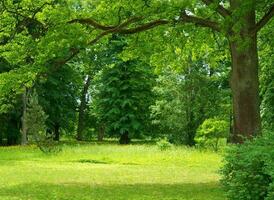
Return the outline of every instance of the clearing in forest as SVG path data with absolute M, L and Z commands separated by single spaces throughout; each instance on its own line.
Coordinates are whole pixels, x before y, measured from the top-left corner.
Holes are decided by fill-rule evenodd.
M 35 146 L 19 147 L 0 147 L 0 199 L 3 200 L 74 200 L 189 200 L 225 200 L 224 194 L 218 182 L 219 178 L 218 171 L 221 164 L 222 157 L 216 153 L 210 152 L 202 152 L 197 150 L 184 147 L 174 147 L 165 151 L 160 151 L 156 145 L 149 145 L 139 144 L 123 146 L 112 144 L 83 144 L 79 145 L 71 144 L 63 145 L 63 151 L 54 155 L 47 155 L 42 153 Z

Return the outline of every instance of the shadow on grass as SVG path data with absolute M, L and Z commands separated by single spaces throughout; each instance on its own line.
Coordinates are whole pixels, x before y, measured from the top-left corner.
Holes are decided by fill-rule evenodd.
M 3 188 L 0 187 L 0 199 L 3 200 L 22 199 L 23 200 L 27 199 L 32 200 L 224 200 L 225 198 L 222 191 L 218 185 L 219 184 L 214 182 L 212 183 L 184 184 L 149 184 L 115 185 L 101 185 L 74 183 L 52 184 L 40 183 L 24 184 Z
M 102 161 L 98 160 L 88 159 L 81 159 L 75 162 L 83 163 L 98 164 L 111 164 L 111 162 Z

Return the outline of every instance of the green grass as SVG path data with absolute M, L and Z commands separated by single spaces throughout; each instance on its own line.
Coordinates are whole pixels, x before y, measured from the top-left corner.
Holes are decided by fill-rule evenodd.
M 141 144 L 135 145 L 121 146 L 113 144 L 88 144 L 74 145 L 65 145 L 62 152 L 56 155 L 48 155 L 41 153 L 38 149 L 33 146 L 25 147 L 0 147 L 0 199 L 3 200 L 77 200 L 188 200 L 224 200 L 225 198 L 218 182 L 219 178 L 218 174 L 218 170 L 221 164 L 221 156 L 215 153 L 209 152 L 201 152 L 197 150 L 181 147 L 175 147 L 166 151 L 161 151 L 154 145 L 147 145 Z

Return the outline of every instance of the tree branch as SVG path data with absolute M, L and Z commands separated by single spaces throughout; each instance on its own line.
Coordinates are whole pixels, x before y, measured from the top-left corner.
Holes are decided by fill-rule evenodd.
M 219 4 L 218 4 L 215 10 L 221 15 L 224 17 L 227 17 L 231 15 L 231 12 Z M 205 4 L 209 6 L 211 4 L 215 3 L 214 0 L 202 0 Z
M 42 12 L 45 7 L 48 6 L 53 6 L 54 4 L 54 2 L 48 3 L 50 2 L 47 2 L 43 4 L 39 7 L 33 11 L 32 18 L 34 19 L 36 15 L 40 12 Z
M 263 28 L 265 24 L 266 25 L 269 22 L 274 15 L 274 3 L 269 10 L 261 19 L 256 25 L 252 32 L 254 33 L 252 34 L 255 34 Z
M 105 31 L 100 34 L 94 39 L 87 44 L 91 45 L 95 44 L 98 41 L 103 37 L 109 34 L 114 33 L 122 33 L 122 31 L 132 30 L 130 29 L 122 29 L 125 27 L 129 26 L 129 25 L 138 21 L 142 19 L 142 17 L 135 17 L 131 18 L 124 22 L 112 29 L 108 30 Z
M 198 26 L 203 27 L 211 28 L 211 29 L 216 31 L 219 32 L 221 31 L 219 24 L 216 22 L 209 20 L 194 16 L 187 15 L 185 11 L 182 11 L 180 18 L 180 21 L 183 22 L 188 23 L 192 23 Z
M 4 1 L 2 1 L 1 3 L 0 1 L 0 5 L 2 5 L 5 11 L 15 16 L 13 17 L 16 18 L 16 25 L 13 32 L 10 35 L 5 41 L 0 43 L 0 45 L 4 45 L 6 44 L 15 38 L 16 34 L 18 34 L 22 32 L 26 28 L 28 29 L 30 25 L 35 26 L 33 25 L 40 26 L 40 28 L 43 28 L 43 32 L 47 30 L 44 24 L 35 18 L 35 15 L 36 17 L 37 13 L 42 12 L 45 7 L 45 6 L 52 5 L 53 5 L 53 3 L 49 3 L 47 2 L 43 4 L 37 8 L 31 11 L 33 12 L 31 17 L 24 15 L 20 13 L 20 10 L 9 10 L 6 6 Z M 38 35 L 35 36 L 34 32 L 29 34 L 36 38 Z M 17 16 L 23 17 L 20 19 Z M 40 32 L 39 34 L 41 34 Z
M 145 31 L 161 25 L 164 25 L 170 23 L 170 21 L 163 19 L 158 19 L 160 20 L 155 20 L 151 22 L 149 22 L 134 28 L 124 29 L 119 30 L 118 33 L 125 34 L 132 34 Z
M 140 20 L 144 18 L 140 17 L 133 17 L 131 18 L 130 18 L 126 21 L 117 25 L 103 25 L 99 23 L 93 19 L 89 18 L 84 18 L 74 19 L 68 22 L 70 24 L 75 23 L 79 23 L 84 25 L 88 25 L 100 30 L 108 31 L 109 30 L 113 30 L 117 28 L 120 28 L 125 27 Z
M 82 18 L 80 19 L 74 19 L 68 22 L 70 24 L 75 23 L 79 23 L 84 25 L 88 25 L 93 27 L 97 29 L 104 30 L 109 30 L 114 28 L 118 26 L 109 26 L 100 24 L 94 20 L 89 18 Z
M 87 45 L 92 45 L 96 44 L 99 40 L 105 36 L 113 33 L 128 34 L 138 33 L 139 32 L 148 30 L 153 28 L 157 26 L 169 23 L 169 21 L 167 20 L 157 20 L 150 22 L 144 24 L 134 28 L 129 28 L 127 29 L 125 28 L 132 24 L 144 18 L 140 17 L 133 17 L 123 22 L 116 26 L 105 26 L 98 23 L 93 20 L 92 21 L 92 26 L 101 30 L 105 30 L 95 37 L 94 39 L 87 43 Z M 57 69 L 72 59 L 77 55 L 79 54 L 82 49 L 80 48 L 72 48 L 71 50 L 70 48 L 70 53 L 68 57 L 54 60 L 49 62 L 50 65 L 54 65 L 55 69 Z M 71 23 L 80 22 L 77 18 L 76 20 L 71 20 L 74 22 L 68 22 Z M 115 27 L 111 29 L 110 28 L 110 27 Z

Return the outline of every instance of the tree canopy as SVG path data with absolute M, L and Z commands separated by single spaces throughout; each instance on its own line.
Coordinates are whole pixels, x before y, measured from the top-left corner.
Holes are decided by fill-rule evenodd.
M 59 128 L 66 127 L 69 123 L 74 130 L 78 110 L 81 110 L 81 80 L 88 75 L 92 80 L 98 72 L 104 74 L 101 83 L 105 86 L 117 75 L 119 84 L 124 77 L 114 74 L 115 66 L 124 66 L 131 70 L 137 65 L 147 69 L 142 72 L 143 80 L 136 75 L 137 82 L 131 82 L 130 87 L 142 91 L 151 78 L 158 82 L 155 87 L 154 105 L 147 106 L 152 113 L 150 117 L 146 114 L 146 119 L 158 122 L 161 118 L 161 127 L 185 127 L 192 142 L 198 126 L 207 118 L 222 116 L 230 121 L 233 142 L 243 142 L 242 137 L 250 138 L 261 133 L 261 111 L 264 126 L 271 127 L 271 115 L 265 110 L 272 106 L 271 77 L 266 71 L 271 65 L 272 45 L 264 45 L 272 30 L 274 9 L 273 4 L 266 0 L 257 1 L 251 0 L 245 1 L 235 0 L 227 1 L 193 0 L 184 1 L 178 0 L 165 1 L 153 0 L 121 0 L 117 1 L 107 0 L 85 1 L 73 0 L 66 1 L 60 0 L 1 0 L 0 5 L 0 112 L 3 120 L 7 120 L 15 111 L 19 117 L 25 108 L 19 105 L 26 88 L 37 88 L 40 102 L 48 116 L 48 124 L 58 124 Z M 113 58 L 114 51 L 109 50 L 116 45 L 110 42 L 116 36 L 123 38 L 125 44 Z M 87 89 L 82 95 L 91 97 L 89 102 L 92 106 L 92 92 Z M 260 93 L 263 101 L 260 111 Z M 188 110 L 191 104 L 195 105 L 191 111 Z M 260 92 L 259 85 L 259 77 L 262 83 Z M 15 127 L 20 130 L 20 121 Z M 97 93 L 102 95 L 104 88 Z M 105 96 L 98 99 L 104 102 Z M 232 96 L 232 109 L 229 102 Z M 141 95 L 148 96 L 144 90 Z M 76 64 L 83 67 L 73 68 Z M 104 114 L 115 108 L 109 108 Z M 221 92 L 216 94 L 215 89 Z M 150 73 L 148 69 L 154 69 Z M 111 95 L 114 91 L 108 91 Z M 144 100 L 148 97 L 140 97 Z M 137 111 L 144 114 L 142 110 Z M 141 64 L 131 64 L 137 62 Z

